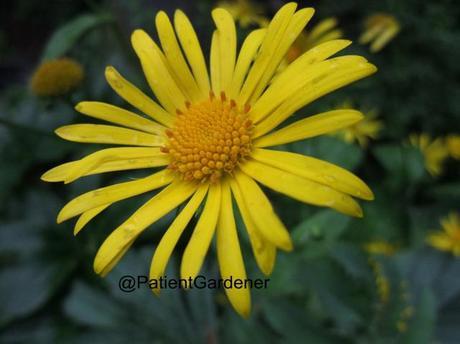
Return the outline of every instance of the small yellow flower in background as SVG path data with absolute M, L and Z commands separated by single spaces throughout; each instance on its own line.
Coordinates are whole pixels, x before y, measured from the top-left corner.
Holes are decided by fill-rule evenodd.
M 237 21 L 241 27 L 245 28 L 251 25 L 257 25 L 261 27 L 265 27 L 269 25 L 269 20 L 265 17 L 264 13 L 264 9 L 260 6 L 254 3 L 250 0 L 230 0 L 228 1 L 224 1 L 219 3 L 218 7 L 222 8 L 226 10 L 231 14 L 235 21 Z
M 70 58 L 61 58 L 59 59 L 52 60 L 42 63 L 34 72 L 30 82 L 32 92 L 38 96 L 58 96 L 67 94 L 77 88 L 81 83 L 84 77 L 84 70 L 80 63 Z
M 400 29 L 400 25 L 396 18 L 391 15 L 383 13 L 378 13 L 368 17 L 365 22 L 365 29 L 361 36 L 360 35 L 359 42 L 362 44 L 366 44 L 371 43 L 370 47 L 370 51 L 375 53 L 381 50 L 399 33 Z
M 343 34 L 341 30 L 337 28 L 338 23 L 336 18 L 326 18 L 314 26 L 312 30 L 302 32 L 288 51 L 286 58 L 288 64 L 291 63 L 305 52 L 314 47 L 325 42 L 341 38 Z
M 457 160 L 460 159 L 460 135 L 448 135 L 446 139 L 447 148 L 450 155 L 452 157 Z
M 379 297 L 379 302 L 382 304 L 386 304 L 389 300 L 391 288 L 389 281 L 385 274 L 382 264 L 374 259 L 370 259 L 369 262 L 372 269 L 374 273 L 375 280 L 375 284 L 377 289 L 377 293 Z
M 297 9 L 297 3 L 288 3 L 279 10 L 266 29 L 253 30 L 245 39 L 238 54 L 235 22 L 225 9 L 214 9 L 211 14 L 216 26 L 212 39 L 209 70 L 195 31 L 187 16 L 180 10 L 175 11 L 173 25 L 165 12 L 159 12 L 155 20 L 160 46 L 144 30 L 136 30 L 132 35 L 132 44 L 158 103 L 121 76 L 114 67 L 106 67 L 106 79 L 115 92 L 148 117 L 103 102 L 87 101 L 77 104 L 76 110 L 85 115 L 115 124 L 76 124 L 56 129 L 57 135 L 69 141 L 117 145 L 125 147 L 103 149 L 78 160 L 55 167 L 41 176 L 44 181 L 69 183 L 87 175 L 124 170 L 162 168 L 145 177 L 87 192 L 70 201 L 60 212 L 57 219 L 59 223 L 78 216 L 74 232 L 78 233 L 89 221 L 116 202 L 157 189 L 164 188 L 136 211 L 108 236 L 97 253 L 94 263 L 95 272 L 103 276 L 107 275 L 146 228 L 182 204 L 186 204 L 163 236 L 154 253 L 149 277 L 156 280 L 163 276 L 170 257 L 179 239 L 196 212 L 200 211 L 200 216 L 182 256 L 180 275 L 186 279 L 197 277 L 212 241 L 216 237 L 217 257 L 222 278 L 247 279 L 231 202 L 235 200 L 246 228 L 257 264 L 264 274 L 270 275 L 274 267 L 277 250 L 291 251 L 293 247 L 289 232 L 274 211 L 259 183 L 304 203 L 331 208 L 351 216 L 362 217 L 362 210 L 355 198 L 372 201 L 373 193 L 361 179 L 344 169 L 316 158 L 268 148 L 325 134 L 356 123 L 364 117 L 359 111 L 347 109 L 330 111 L 305 118 L 279 129 L 274 129 L 301 108 L 324 95 L 374 73 L 377 68 L 362 57 L 350 55 L 331 57 L 348 46 L 351 41 L 335 40 L 324 43 L 305 53 L 272 80 L 286 53 L 313 15 L 313 8 Z M 229 301 L 239 314 L 247 317 L 250 312 L 250 291 L 247 284 L 242 288 L 224 288 Z
M 390 256 L 396 253 L 397 249 L 397 246 L 386 241 L 381 240 L 377 240 L 364 244 L 364 248 L 368 253 L 373 254 L 378 254 L 383 255 Z
M 460 215 L 456 212 L 452 212 L 446 217 L 441 220 L 442 229 L 432 233 L 427 237 L 428 244 L 442 251 L 446 251 L 451 253 L 456 256 L 460 256 Z
M 339 131 L 333 134 L 339 137 L 344 141 L 348 143 L 352 143 L 356 141 L 364 148 L 368 146 L 370 139 L 376 139 L 383 128 L 383 122 L 377 119 L 377 110 L 368 110 L 364 115 L 363 120 L 357 123 Z M 340 106 L 340 108 L 352 108 L 351 102 L 347 101 Z
M 414 314 L 414 307 L 409 305 L 408 304 L 400 313 L 400 318 L 397 322 L 396 326 L 398 331 L 402 333 L 406 332 L 408 328 L 408 323 L 410 319 Z
M 425 167 L 429 173 L 433 176 L 437 176 L 441 174 L 444 161 L 448 158 L 449 152 L 443 139 L 439 138 L 432 140 L 428 134 L 412 134 L 409 138 L 410 143 L 414 146 L 420 149 L 424 157 L 424 161 Z

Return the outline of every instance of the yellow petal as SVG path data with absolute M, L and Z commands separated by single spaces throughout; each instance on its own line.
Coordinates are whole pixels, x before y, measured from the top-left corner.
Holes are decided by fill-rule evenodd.
M 173 125 L 174 117 L 166 111 L 152 99 L 146 95 L 136 87 L 121 76 L 114 67 L 108 66 L 105 71 L 106 80 L 117 94 L 126 101 L 133 106 L 165 126 L 170 127 Z
M 269 201 L 263 192 L 254 180 L 245 174 L 238 171 L 235 174 L 236 182 L 238 183 L 244 203 L 249 211 L 252 219 L 262 235 L 270 242 L 274 245 L 286 251 L 291 251 L 293 247 L 289 233 L 274 211 Z
M 256 125 L 253 138 L 260 137 L 274 128 L 298 110 L 324 95 L 329 93 L 339 88 L 369 75 L 376 71 L 376 67 L 371 64 L 365 62 L 342 67 L 334 70 L 327 74 L 322 78 L 315 80 L 303 87 L 279 106 L 274 112 Z
M 336 190 L 353 196 L 359 198 L 367 200 L 373 200 L 374 196 L 372 192 L 366 184 L 359 178 L 350 172 L 340 167 L 321 160 L 299 154 L 286 152 L 262 149 L 255 149 L 250 157 L 260 162 L 308 179 L 321 184 L 326 185 Z
M 212 11 L 212 16 L 216 26 L 219 37 L 218 43 L 219 47 L 220 73 L 220 78 L 221 80 L 220 85 L 221 91 L 227 91 L 232 81 L 236 58 L 237 38 L 234 20 L 229 12 L 221 8 L 217 8 Z
M 170 113 L 174 113 L 178 109 L 183 109 L 185 104 L 186 98 L 176 83 L 169 71 L 166 60 L 159 48 L 150 37 L 149 35 L 142 30 L 139 29 L 134 31 L 131 37 L 132 43 L 136 53 L 140 60 L 144 73 L 151 88 L 160 102 Z
M 343 36 L 343 32 L 341 30 L 337 29 L 329 32 L 325 34 L 319 38 L 314 42 L 316 46 L 317 45 L 322 44 L 322 43 L 341 38 Z
M 261 147 L 274 146 L 317 136 L 344 128 L 360 121 L 364 117 L 359 111 L 346 109 L 348 110 L 335 110 L 315 115 L 298 121 L 279 130 L 258 139 L 253 143 L 257 147 Z
M 314 10 L 311 8 L 303 8 L 293 15 L 292 19 L 289 24 L 282 39 L 270 59 L 266 69 L 262 75 L 249 101 L 252 105 L 260 96 L 269 84 L 270 83 L 280 64 L 291 46 L 305 27 L 314 14 Z
M 427 237 L 427 242 L 432 246 L 440 250 L 445 251 L 449 251 L 452 249 L 453 245 L 453 241 L 446 235 L 442 233 L 433 233 Z
M 238 58 L 233 76 L 233 80 L 229 89 L 229 95 L 231 99 L 236 98 L 240 91 L 244 80 L 248 72 L 248 70 L 256 55 L 264 37 L 266 33 L 266 29 L 259 29 L 251 32 L 246 38 L 243 44 L 239 53 Z
M 101 246 L 98 251 L 94 261 L 94 269 L 97 274 L 107 274 L 115 264 L 123 255 L 136 239 L 146 228 L 182 203 L 194 193 L 197 187 L 196 184 L 185 182 L 177 182 L 173 183 L 156 195 L 141 207 L 130 217 L 110 234 Z
M 84 176 L 114 171 L 138 169 L 156 167 L 168 165 L 169 159 L 167 155 L 162 153 L 158 150 L 157 155 L 152 152 L 149 156 L 141 157 L 119 157 L 119 160 L 104 160 L 102 159 L 88 169 L 86 167 L 79 177 Z M 69 182 L 73 179 L 68 176 L 75 173 L 76 170 L 81 171 L 81 163 L 86 161 L 83 159 L 76 161 L 65 163 L 49 170 L 41 176 L 41 179 L 48 182 L 62 182 L 64 181 Z M 148 148 L 153 150 L 157 150 L 157 148 Z
M 106 276 L 117 264 L 124 255 L 129 249 L 133 243 L 135 241 L 133 240 L 125 246 L 118 252 L 116 254 L 108 264 L 103 267 L 98 273 L 93 265 L 93 269 L 102 277 L 106 277 Z
M 186 206 L 174 220 L 163 236 L 156 249 L 153 257 L 150 269 L 150 279 L 153 280 L 159 279 L 163 275 L 171 255 L 179 239 L 183 232 L 205 197 L 208 190 L 208 184 L 202 184 L 197 190 Z M 152 289 L 158 295 L 161 289 Z
M 166 128 L 161 125 L 149 120 L 129 111 L 107 103 L 92 101 L 84 101 L 77 104 L 75 108 L 77 111 L 88 116 L 110 122 L 131 128 L 159 135 L 163 134 L 163 133 Z
M 198 39 L 192 25 L 186 15 L 181 10 L 176 10 L 174 17 L 174 24 L 178 38 L 181 44 L 181 46 L 186 56 L 196 81 L 203 95 L 208 95 L 210 90 L 209 78 L 203 53 Z
M 158 34 L 163 51 L 172 71 L 184 90 L 189 94 L 192 101 L 197 101 L 201 98 L 208 95 L 202 94 L 190 70 L 184 57 L 178 42 L 172 25 L 166 13 L 161 10 L 157 15 L 155 21 Z
M 441 225 L 445 232 L 454 238 L 457 234 L 457 232 L 460 232 L 460 218 L 459 214 L 452 212 L 446 217 L 441 220 Z
M 59 223 L 78 215 L 90 209 L 110 203 L 112 203 L 156 189 L 168 184 L 174 179 L 173 175 L 166 170 L 164 170 L 150 176 L 136 180 L 117 184 L 90 191 L 77 197 L 65 205 L 58 215 L 57 222 Z
M 159 148 L 121 147 L 123 148 L 112 148 L 104 149 L 88 155 L 82 159 L 59 166 L 47 172 L 43 177 L 50 179 L 58 177 L 62 177 L 64 182 L 69 183 L 74 181 L 79 178 L 92 172 L 102 165 L 110 162 L 124 160 L 127 166 L 138 159 L 144 159 L 143 161 L 157 162 L 157 165 L 163 166 L 168 164 L 168 156 L 161 152 Z
M 234 217 L 232 204 L 231 193 L 228 182 L 222 182 L 222 193 L 220 211 L 216 234 L 217 248 L 217 256 L 222 279 L 227 279 L 240 280 L 245 281 L 247 277 L 239 243 Z M 224 289 L 230 302 L 236 311 L 242 316 L 246 318 L 249 316 L 251 306 L 250 291 L 248 288 L 243 286 L 243 288 L 236 288 L 232 287 Z
M 54 131 L 60 137 L 69 141 L 88 143 L 118 144 L 122 145 L 145 146 L 157 147 L 165 145 L 165 138 L 162 136 L 154 135 L 139 131 L 115 126 L 90 124 L 75 124 L 73 125 L 62 126 Z
M 370 27 L 363 32 L 359 39 L 359 43 L 364 44 L 366 44 L 370 42 L 376 38 L 384 29 L 385 25 L 381 22 L 380 24 Z
M 332 17 L 331 18 L 327 18 L 319 22 L 311 31 L 308 35 L 308 39 L 311 41 L 315 41 L 321 36 L 330 30 L 337 26 L 337 19 Z
M 84 227 L 90 221 L 108 207 L 111 204 L 107 204 L 102 206 L 91 209 L 81 214 L 76 223 L 74 229 L 74 235 L 77 235 Z
M 344 58 L 332 59 L 321 64 L 317 62 L 322 61 L 350 45 L 352 41 L 342 40 L 334 40 L 336 41 L 327 42 L 310 50 L 302 55 L 292 63 L 282 72 L 276 78 L 260 98 L 256 102 L 250 111 L 250 115 L 255 124 L 263 118 L 285 100 L 306 84 L 315 78 L 323 72 L 326 73 L 330 71 L 330 65 Z
M 259 182 L 278 192 L 282 193 L 290 197 L 309 204 L 332 208 L 340 212 L 351 216 L 362 217 L 362 211 L 358 203 L 352 198 L 327 186 L 316 183 L 312 181 L 256 161 L 250 160 L 241 165 L 242 171 Z
M 211 81 L 212 89 L 215 94 L 219 94 L 222 90 L 221 83 L 221 70 L 220 47 L 220 36 L 218 32 L 214 30 L 212 37 L 210 57 L 210 65 Z
M 288 3 L 281 8 L 274 16 L 268 27 L 258 55 L 257 56 L 250 70 L 239 95 L 236 100 L 240 104 L 246 104 L 254 91 L 268 66 L 271 60 L 275 54 L 281 39 L 282 39 L 296 9 L 297 5 L 294 3 Z
M 389 41 L 393 39 L 397 34 L 399 31 L 399 27 L 397 26 L 393 26 L 395 27 L 390 27 L 385 29 L 375 40 L 371 45 L 370 47 L 370 51 L 375 53 L 376 52 L 380 51 L 383 47 L 387 45 Z
M 276 258 L 276 246 L 264 238 L 261 234 L 261 230 L 258 229 L 244 201 L 238 184 L 232 179 L 230 181 L 231 188 L 239 209 L 241 215 L 247 231 L 255 258 L 258 265 L 261 270 L 265 275 L 269 276 L 273 270 Z
M 220 183 L 215 183 L 210 186 L 205 206 L 188 244 L 184 252 L 182 259 L 180 273 L 181 277 L 187 279 L 191 276 L 192 280 L 199 273 L 214 234 L 219 213 L 221 197 L 221 187 Z

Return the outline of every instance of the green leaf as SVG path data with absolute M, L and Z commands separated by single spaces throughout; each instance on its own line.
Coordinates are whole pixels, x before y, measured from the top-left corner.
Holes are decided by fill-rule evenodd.
M 311 217 L 297 225 L 292 231 L 292 237 L 296 245 L 303 245 L 315 239 L 335 240 L 343 233 L 350 221 L 350 218 L 346 216 L 331 210 L 321 210 Z
M 331 249 L 331 256 L 338 264 L 342 266 L 349 275 L 355 278 L 364 278 L 368 279 L 372 277 L 372 273 L 369 267 L 367 260 L 366 254 L 360 249 L 356 246 L 350 244 L 344 243 L 336 243 Z
M 99 25 L 107 23 L 113 20 L 110 15 L 104 15 L 84 14 L 72 20 L 54 32 L 47 45 L 42 56 L 43 60 L 50 59 L 54 59 L 65 55 L 85 33 Z
M 422 153 L 414 147 L 408 146 L 402 146 L 394 144 L 385 145 L 379 146 L 374 149 L 374 153 L 377 159 L 388 172 L 402 178 L 406 178 L 412 181 L 417 181 L 422 178 L 425 174 L 424 159 Z
M 16 266 L 3 270 L 0 274 L 0 324 L 5 323 L 14 319 L 21 318 L 32 313 L 44 305 L 61 284 L 73 267 L 70 265 L 46 265 L 43 263 L 30 263 Z
M 433 293 L 430 288 L 426 288 L 422 291 L 420 299 L 416 308 L 416 312 L 410 323 L 409 328 L 403 339 L 403 343 L 412 343 L 417 344 L 432 343 L 432 339 L 433 335 L 436 316 L 436 302 Z
M 122 316 L 123 312 L 122 308 L 104 292 L 94 289 L 84 284 L 77 282 L 74 287 L 64 306 L 65 313 L 71 318 L 79 324 L 88 325 L 95 327 L 107 327 L 116 326 L 116 321 Z
M 320 328 L 315 328 L 314 323 L 308 317 L 308 313 L 307 309 L 300 306 L 289 301 L 274 300 L 274 301 L 264 303 L 262 310 L 268 322 L 285 340 L 281 342 L 286 342 L 291 343 L 298 342 L 300 338 L 306 343 L 335 343 L 337 339 L 334 338 L 328 333 L 323 332 Z

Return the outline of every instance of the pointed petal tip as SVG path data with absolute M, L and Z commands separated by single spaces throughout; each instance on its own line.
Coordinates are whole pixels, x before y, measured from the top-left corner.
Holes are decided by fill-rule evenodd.
M 250 316 L 251 312 L 251 308 L 250 299 L 247 303 L 243 304 L 239 303 L 240 304 L 232 304 L 232 305 L 234 309 L 239 315 L 245 319 L 248 319 Z
M 271 264 L 269 265 L 260 266 L 260 269 L 264 276 L 268 277 L 272 274 L 274 266 L 274 265 Z
M 59 213 L 57 217 L 57 224 L 60 224 L 69 219 L 68 215 L 66 213 L 66 207 L 64 207 Z
M 364 216 L 364 214 L 362 208 L 359 206 L 358 206 L 355 213 L 352 215 L 355 216 L 357 218 L 363 218 Z
M 291 252 L 294 248 L 291 238 L 289 236 L 288 240 L 286 240 L 282 242 L 278 243 L 277 247 L 278 246 L 281 249 L 286 252 Z
M 368 64 L 370 68 L 370 73 L 369 75 L 376 73 L 378 70 L 378 69 L 374 64 L 368 63 Z
M 77 220 L 77 222 L 74 227 L 73 235 L 76 236 L 77 236 L 84 227 L 84 225 L 81 225 Z
M 50 174 L 49 171 L 44 172 L 40 177 L 40 181 L 41 180 L 45 182 L 52 182 L 52 181 L 49 177 Z
M 367 188 L 363 194 L 362 200 L 363 199 L 367 201 L 371 201 L 375 200 L 375 196 L 373 192 L 370 188 Z

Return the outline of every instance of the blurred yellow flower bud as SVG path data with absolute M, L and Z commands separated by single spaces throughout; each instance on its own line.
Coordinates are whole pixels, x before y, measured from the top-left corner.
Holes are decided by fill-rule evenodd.
M 38 96 L 57 96 L 66 94 L 77 88 L 81 83 L 84 77 L 84 71 L 82 65 L 76 61 L 70 58 L 61 58 L 44 62 L 35 70 L 30 81 L 30 86 L 33 93 Z

